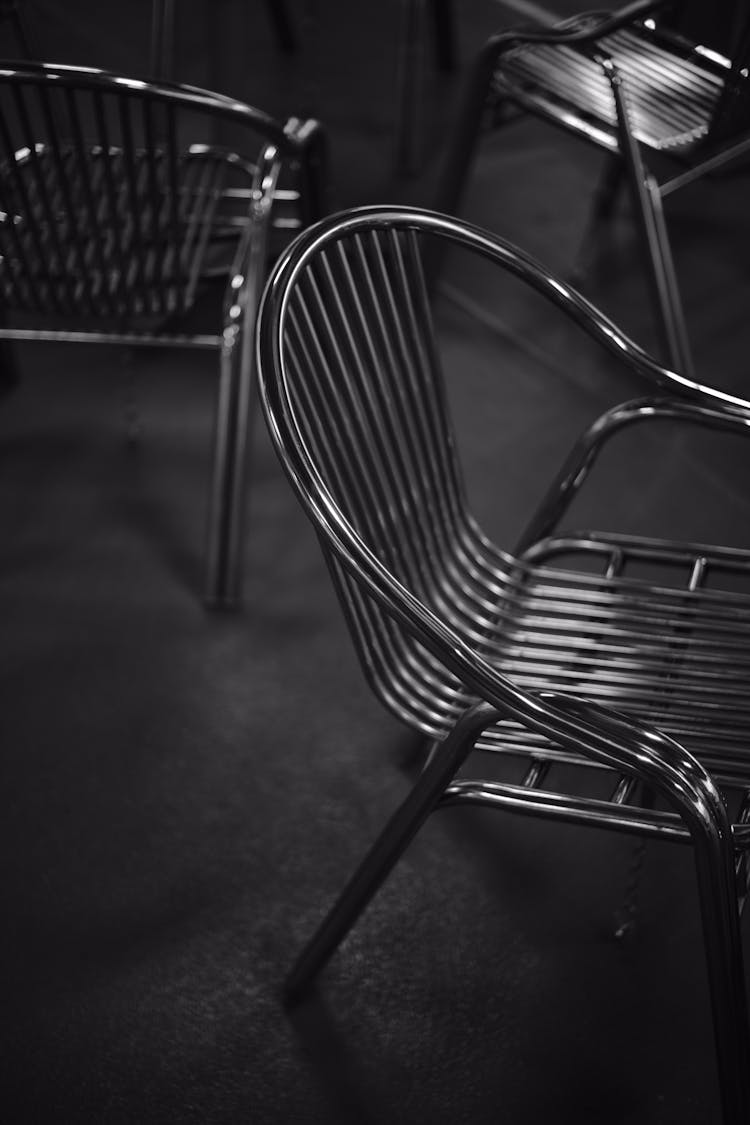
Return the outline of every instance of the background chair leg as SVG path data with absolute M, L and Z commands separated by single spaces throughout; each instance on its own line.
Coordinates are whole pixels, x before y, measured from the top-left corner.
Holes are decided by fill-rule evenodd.
M 352 927 L 429 815 L 436 807 L 446 787 L 472 749 L 481 731 L 501 717 L 497 710 L 484 703 L 478 703 L 463 714 L 448 737 L 443 741 L 404 802 L 397 810 L 368 852 L 319 928 L 302 952 L 287 979 L 284 993 L 287 1004 L 296 1002 L 325 964 Z
M 175 76 L 175 39 L 176 33 L 174 0 L 152 0 L 152 26 L 150 60 L 150 69 L 151 75 L 163 81 L 173 81 Z
M 208 551 L 205 596 L 206 603 L 213 608 L 233 608 L 241 598 L 241 571 L 248 445 L 255 399 L 255 374 L 252 351 L 252 332 L 244 331 L 238 358 L 233 348 L 222 348 L 215 439 L 213 478 L 209 516 Z
M 656 180 L 644 167 L 638 143 L 632 135 L 621 85 L 617 83 L 612 87 L 618 115 L 620 151 L 631 190 L 634 208 L 644 250 L 655 303 L 660 315 L 660 323 L 667 358 L 677 372 L 689 378 L 693 378 L 693 366 L 669 241 L 664 219 L 660 189 Z
M 653 243 L 651 258 L 656 275 L 655 283 L 664 295 L 660 302 L 668 353 L 678 373 L 694 379 L 694 367 L 671 249 L 663 211 L 662 197 L 658 183 L 652 176 L 647 176 L 645 185 L 650 205 L 653 236 L 648 236 Z
M 457 214 L 466 179 L 472 165 L 482 127 L 485 110 L 489 101 L 489 93 L 494 72 L 497 52 L 490 40 L 478 56 L 474 63 L 460 102 L 456 118 L 446 148 L 433 205 L 435 210 L 450 214 Z

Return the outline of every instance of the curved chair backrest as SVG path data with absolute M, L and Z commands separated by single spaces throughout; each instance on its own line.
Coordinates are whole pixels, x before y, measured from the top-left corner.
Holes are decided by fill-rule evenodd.
M 747 404 L 694 384 L 660 367 L 572 289 L 552 277 L 535 260 L 501 240 L 446 216 L 411 209 L 374 207 L 332 217 L 305 232 L 279 261 L 267 288 L 259 320 L 259 377 L 266 416 L 283 464 L 320 537 L 349 618 L 350 626 L 371 684 L 384 703 L 406 721 L 425 727 L 424 699 L 415 706 L 411 670 L 416 660 L 424 671 L 434 656 L 454 674 L 450 690 L 443 671 L 435 675 L 429 733 L 443 735 L 473 692 L 498 704 L 498 676 L 483 660 L 483 637 L 492 634 L 500 595 L 513 584 L 518 562 L 491 543 L 474 520 L 466 501 L 433 334 L 430 310 L 421 262 L 424 243 L 439 237 L 481 254 L 533 286 L 652 383 L 673 388 L 704 403 L 747 414 Z
M 147 314 L 163 316 L 189 304 L 196 279 L 185 275 L 199 258 L 195 245 L 207 236 L 230 168 L 234 166 L 247 193 L 251 194 L 275 159 L 301 150 L 293 122 L 283 125 L 259 110 L 219 94 L 174 84 L 156 84 L 88 68 L 28 62 L 0 62 L 0 247 L 5 263 L 0 275 L 0 292 L 6 306 L 68 315 L 72 312 L 117 317 Z M 191 140 L 210 141 L 210 118 L 221 118 L 242 128 L 249 135 L 242 147 L 244 160 Z

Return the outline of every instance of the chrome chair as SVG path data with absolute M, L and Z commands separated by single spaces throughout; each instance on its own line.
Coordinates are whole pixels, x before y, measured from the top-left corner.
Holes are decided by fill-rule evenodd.
M 678 190 L 750 151 L 750 85 L 747 68 L 750 57 L 750 26 L 746 6 L 737 3 L 731 58 L 674 30 L 672 10 L 684 6 L 663 0 L 637 0 L 614 12 L 600 11 L 578 16 L 550 28 L 509 30 L 491 37 L 475 60 L 447 149 L 435 200 L 436 209 L 457 214 L 462 191 L 484 125 L 507 121 L 506 107 L 537 116 L 597 146 L 608 155 L 604 173 L 594 196 L 589 237 L 611 213 L 618 186 L 626 178 L 643 246 L 666 356 L 675 369 L 692 376 L 693 364 L 662 202 Z M 655 161 L 669 157 L 670 176 L 658 181 Z
M 282 124 L 255 108 L 218 93 L 172 84 L 158 85 L 89 68 L 3 61 L 0 65 L 0 296 L 3 314 L 0 339 L 102 342 L 220 349 L 220 363 L 205 591 L 208 603 L 229 606 L 240 598 L 242 521 L 247 441 L 254 381 L 252 341 L 257 307 L 266 271 L 271 226 L 293 232 L 322 213 L 323 134 L 317 123 L 293 118 Z M 211 276 L 226 278 L 222 320 L 215 335 L 192 332 L 186 318 Z M 231 124 L 241 145 L 236 152 L 199 142 L 215 118 Z M 282 170 L 290 182 L 283 190 L 277 185 Z
M 265 417 L 284 468 L 319 537 L 367 679 L 385 707 L 435 743 L 423 772 L 309 943 L 287 980 L 287 998 L 297 1000 L 330 957 L 431 811 L 464 802 L 687 844 L 695 851 L 725 1125 L 745 1123 L 750 1109 L 750 1056 L 737 890 L 750 843 L 750 551 L 598 531 L 557 530 L 607 440 L 623 429 L 667 420 L 750 436 L 750 403 L 699 385 L 661 367 L 582 297 L 512 245 L 452 218 L 411 208 L 367 207 L 330 217 L 303 233 L 278 261 L 266 289 L 258 321 L 259 384 Z M 512 556 L 490 540 L 467 505 L 424 279 L 423 257 L 433 239 L 471 252 L 527 283 L 638 374 L 672 397 L 642 398 L 604 413 L 580 439 Z M 478 780 L 455 776 L 472 749 L 488 752 L 507 770 L 506 779 Z M 601 781 L 599 797 L 584 788 L 592 773 Z M 580 792 L 562 767 L 573 763 Z

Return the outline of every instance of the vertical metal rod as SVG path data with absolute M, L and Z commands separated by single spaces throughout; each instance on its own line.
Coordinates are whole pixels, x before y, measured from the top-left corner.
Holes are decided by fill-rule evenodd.
M 174 81 L 175 39 L 176 30 L 175 23 L 175 9 L 174 0 L 152 0 L 152 25 L 150 66 L 151 74 L 165 81 Z
M 14 145 L 10 130 L 8 109 L 4 104 L 0 110 L 0 149 L 4 166 L 9 170 L 13 191 L 9 190 L 9 184 L 3 184 L 3 209 L 12 215 L 19 207 L 25 214 L 29 208 L 28 192 L 17 164 Z M 11 240 L 21 268 L 20 272 L 25 284 L 26 299 L 24 303 L 31 308 L 45 307 L 43 280 L 34 277 L 35 271 L 32 265 L 32 259 L 27 251 L 25 238 L 19 231 L 16 222 L 4 223 L 4 230 L 10 230 Z M 41 246 L 41 238 L 33 211 L 29 215 L 28 228 L 37 253 L 36 261 L 44 260 L 38 257 Z M 14 277 L 11 281 L 18 291 L 18 280 Z M 56 304 L 55 296 L 52 303 Z
M 68 88 L 65 92 L 73 143 L 71 162 L 77 165 L 76 181 L 79 185 L 85 205 L 87 233 L 95 255 L 96 263 L 101 279 L 98 292 L 92 292 L 92 302 L 95 306 L 98 298 L 106 311 L 114 312 L 114 305 L 110 293 L 107 245 L 106 244 L 106 226 L 100 220 L 92 186 L 93 156 L 87 152 L 85 147 L 77 97 L 75 90 Z
M 149 287 L 152 293 L 152 311 L 165 315 L 169 311 L 166 301 L 167 295 L 163 282 L 164 276 L 163 261 L 164 249 L 161 230 L 161 215 L 163 200 L 159 189 L 158 164 L 161 155 L 158 150 L 151 99 L 143 99 L 141 103 L 145 144 L 143 155 L 145 166 L 144 172 L 147 182 L 148 207 L 144 207 L 151 222 L 147 224 L 150 256 L 152 264 Z
M 166 107 L 166 164 L 169 232 L 169 256 L 165 263 L 170 289 L 174 289 L 174 296 L 170 303 L 170 312 L 176 311 L 182 304 L 182 310 L 186 310 L 186 293 L 185 274 L 181 257 L 180 220 L 180 184 L 177 129 L 174 106 L 169 102 Z
M 59 139 L 60 120 L 55 118 L 50 105 L 50 95 L 46 86 L 41 86 L 39 92 L 43 118 L 45 123 L 52 159 L 54 188 L 59 197 L 59 208 L 65 227 L 65 241 L 69 249 L 62 267 L 65 286 L 71 308 L 82 306 L 88 311 L 94 311 L 96 303 L 93 290 L 91 274 L 86 261 L 86 237 L 89 233 L 77 214 L 69 177 Z M 97 235 L 93 229 L 89 236 L 96 242 Z M 58 202 L 52 197 L 56 212 L 58 212 Z M 59 225 L 55 214 L 55 226 Z
M 119 314 L 123 315 L 128 312 L 135 315 L 138 311 L 130 280 L 130 272 L 133 266 L 126 239 L 125 218 L 120 215 L 121 172 L 115 168 L 115 163 L 121 163 L 121 157 L 112 144 L 105 101 L 100 91 L 96 91 L 93 96 L 94 117 L 100 141 L 100 157 L 103 168 L 104 195 L 107 205 L 107 228 L 112 246 L 112 253 L 117 265 L 117 270 L 110 283 L 113 300 Z
M 255 327 L 266 265 L 271 205 L 279 168 L 275 155 L 272 166 L 267 166 L 261 188 L 263 195 L 254 205 L 249 236 L 241 260 L 235 263 L 239 288 L 231 288 L 236 304 L 226 311 L 220 366 L 220 381 L 217 405 L 213 477 L 209 517 L 206 586 L 206 602 L 218 608 L 228 608 L 237 604 L 240 596 L 242 573 L 242 555 L 249 437 L 256 397 L 256 376 L 254 346 Z
M 41 263 L 45 263 L 53 277 L 57 269 L 63 288 L 63 294 L 51 278 L 49 284 L 49 292 L 58 308 L 67 309 L 67 287 L 62 279 L 66 276 L 66 262 L 55 213 L 51 203 L 48 188 L 37 147 L 37 133 L 31 124 L 26 97 L 22 88 L 14 83 L 12 90 L 28 162 L 35 188 L 35 198 L 25 181 L 25 177 L 18 177 L 30 225 L 34 230 Z M 13 157 L 12 166 L 17 169 L 17 161 Z M 46 227 L 46 240 L 44 235 Z
M 138 174 L 136 149 L 132 126 L 131 101 L 126 95 L 120 95 L 116 98 L 122 139 L 122 158 L 124 169 L 124 179 L 128 202 L 129 219 L 132 231 L 130 250 L 132 260 L 130 268 L 135 288 L 133 296 L 136 308 L 139 312 L 148 312 L 148 279 L 146 268 L 144 241 L 142 229 L 142 203 L 138 189 Z
M 631 189 L 636 215 L 643 244 L 654 298 L 660 314 L 660 322 L 668 358 L 679 374 L 693 378 L 693 367 L 680 302 L 678 289 L 660 199 L 658 185 L 653 177 L 644 168 L 638 144 L 630 126 L 622 78 L 610 59 L 600 59 L 609 80 L 614 99 L 618 124 L 619 144 Z

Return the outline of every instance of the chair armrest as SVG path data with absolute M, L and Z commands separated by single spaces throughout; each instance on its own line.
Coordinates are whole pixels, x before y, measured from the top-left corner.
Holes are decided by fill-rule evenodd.
M 724 430 L 750 437 L 750 414 L 734 414 L 693 403 L 645 398 L 617 405 L 599 417 L 578 439 L 532 519 L 524 531 L 517 545 L 517 553 L 522 554 L 538 541 L 552 532 L 587 478 L 605 444 L 611 436 L 634 424 L 658 420 L 669 420 L 694 424 L 712 429 Z
M 661 795 L 682 816 L 692 836 L 731 838 L 732 834 L 725 804 L 715 783 L 701 763 L 680 744 L 662 732 L 616 710 L 577 696 L 551 692 L 542 692 L 539 700 L 557 715 L 583 723 L 579 736 L 584 748 L 589 738 L 594 758 L 602 759 L 600 744 L 603 739 L 608 745 L 608 754 L 614 767 L 639 778 Z
M 732 861 L 735 844 L 742 847 L 743 839 L 735 840 L 722 795 L 707 770 L 686 748 L 658 729 L 609 707 L 579 696 L 550 691 L 523 693 L 513 689 L 508 679 L 495 674 L 496 685 L 463 714 L 459 724 L 475 725 L 471 745 L 485 729 L 508 717 L 579 755 L 624 775 L 636 778 L 664 799 L 685 827 L 669 826 L 668 836 L 676 840 L 688 835 L 696 842 L 724 851 L 730 883 L 733 877 Z M 467 791 L 473 799 L 505 802 L 510 795 L 516 808 L 526 803 L 549 814 L 571 810 L 567 799 L 541 788 L 455 778 L 446 793 L 447 803 L 464 798 Z M 637 831 L 655 827 L 657 834 L 665 831 L 664 817 L 650 818 L 650 825 L 643 825 L 641 809 L 629 823 Z M 506 702 L 513 696 L 511 715 Z M 625 813 L 618 826 L 626 827 Z

